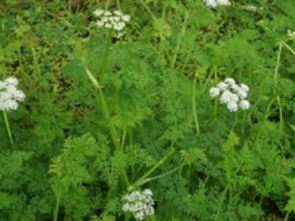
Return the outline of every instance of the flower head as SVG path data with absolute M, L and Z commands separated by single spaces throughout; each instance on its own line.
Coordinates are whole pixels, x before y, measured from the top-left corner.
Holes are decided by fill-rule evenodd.
M 153 195 L 152 191 L 150 189 L 146 189 L 142 192 L 138 191 L 134 191 L 129 194 L 125 195 L 122 199 L 124 203 L 121 209 L 125 212 L 131 212 L 137 221 L 138 220 L 143 220 L 145 216 L 149 216 L 154 214 L 154 201 L 152 197 Z
M 23 92 L 23 91 L 17 89 L 18 81 L 16 78 L 12 77 L 8 77 L 6 80 L 2 81 L 0 81 L 0 110 L 4 111 L 8 111 L 15 110 L 18 108 L 18 102 L 24 101 L 25 95 Z
M 226 6 L 230 5 L 230 1 L 228 0 L 203 0 L 206 5 L 211 8 L 217 8 L 219 6 Z
M 245 110 L 249 109 L 250 105 L 249 101 L 247 100 L 246 99 L 248 95 L 249 88 L 247 85 L 243 84 L 237 84 L 233 78 L 227 78 L 222 82 L 218 83 L 215 87 L 210 88 L 209 93 L 209 95 L 213 98 L 214 98 L 220 95 L 220 102 L 221 104 L 225 104 L 227 108 L 230 112 L 236 112 L 240 106 L 241 110 Z
M 96 21 L 96 25 L 100 28 L 105 28 L 114 30 L 116 33 L 116 37 L 121 37 L 123 34 L 124 29 L 126 26 L 126 25 L 130 20 L 130 16 L 126 14 L 125 14 L 118 10 L 112 10 L 114 11 L 109 10 L 97 9 L 92 13 L 99 19 Z

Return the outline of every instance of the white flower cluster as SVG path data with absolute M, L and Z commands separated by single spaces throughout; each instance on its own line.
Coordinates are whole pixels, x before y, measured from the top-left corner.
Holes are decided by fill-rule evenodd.
M 231 4 L 229 0 L 204 0 L 204 2 L 208 7 L 213 8 L 217 8 L 219 6 L 227 6 Z
M 23 101 L 25 97 L 25 95 L 23 92 L 23 91 L 17 89 L 18 81 L 16 78 L 12 77 L 8 77 L 6 80 L 2 81 L 0 81 L 0 110 L 5 111 L 16 110 L 18 107 L 18 102 Z
M 248 86 L 244 84 L 238 85 L 233 78 L 227 78 L 222 82 L 218 83 L 216 87 L 212 87 L 209 91 L 210 96 L 214 98 L 220 95 L 220 101 L 222 104 L 226 104 L 227 107 L 229 111 L 233 112 L 237 111 L 239 106 L 242 110 L 246 110 L 249 109 L 250 105 L 249 101 L 246 99 L 248 95 L 249 88 Z
M 124 203 L 122 208 L 124 212 L 131 212 L 137 221 L 138 220 L 143 220 L 145 216 L 155 215 L 154 214 L 154 201 L 152 197 L 153 195 L 152 191 L 150 189 L 146 189 L 142 192 L 138 191 L 134 191 L 129 194 L 125 195 L 122 199 Z
M 98 20 L 96 21 L 96 25 L 101 28 L 102 27 L 109 29 L 114 29 L 112 30 L 116 31 L 116 35 L 117 37 L 121 37 L 123 34 L 124 29 L 126 26 L 126 25 L 130 20 L 130 16 L 121 12 L 122 11 L 116 10 L 111 11 L 109 10 L 97 9 L 94 11 L 94 15 L 98 17 Z

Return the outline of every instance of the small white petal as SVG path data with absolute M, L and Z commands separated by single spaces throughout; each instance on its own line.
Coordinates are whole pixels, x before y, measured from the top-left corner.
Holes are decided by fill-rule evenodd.
M 243 110 L 248 110 L 250 108 L 250 104 L 248 100 L 242 100 L 241 102 L 240 100 L 239 107 Z
M 217 4 L 221 6 L 226 6 L 230 5 L 230 2 L 227 0 L 216 0 Z
M 240 89 L 237 93 L 238 95 L 241 99 L 245 99 L 247 96 L 247 92 L 245 92 L 245 91 L 241 89 L 241 91 Z
M 232 96 L 233 94 L 228 90 L 227 90 L 223 92 L 220 98 L 220 102 L 223 104 L 226 104 L 230 102 L 232 98 Z
M 209 93 L 212 98 L 217 97 L 220 93 L 220 89 L 216 87 L 212 87 L 211 89 L 210 87 Z
M 233 102 L 229 102 L 227 105 L 228 110 L 232 112 L 236 112 L 238 110 L 238 106 L 237 103 Z
M 14 87 L 18 85 L 18 80 L 14 77 L 9 77 L 3 82 L 9 86 L 14 86 Z
M 216 0 L 204 0 L 205 4 L 209 7 L 212 8 L 216 8 L 218 6 Z
M 104 12 L 105 11 L 101 9 L 97 9 L 92 13 L 96 16 L 101 16 Z
M 247 85 L 243 84 L 241 84 L 241 88 L 247 92 L 249 91 L 249 87 Z
M 221 82 L 217 84 L 217 87 L 222 91 L 226 90 L 228 88 L 228 84 L 224 83 L 225 82 Z
M 232 78 L 227 78 L 223 81 L 226 83 L 230 84 L 231 85 L 235 85 L 236 84 L 234 79 Z

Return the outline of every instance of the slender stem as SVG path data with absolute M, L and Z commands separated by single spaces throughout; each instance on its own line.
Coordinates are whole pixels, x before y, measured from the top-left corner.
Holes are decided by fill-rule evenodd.
M 275 99 L 276 98 L 272 98 L 266 109 L 264 116 L 264 118 L 260 128 L 259 129 L 258 134 L 257 132 L 256 139 L 255 138 L 256 142 L 259 138 L 261 134 L 263 128 L 265 124 L 270 113 L 271 106 L 273 103 Z
M 120 0 L 116 0 L 117 7 L 120 11 L 121 9 Z
M 7 134 L 7 138 L 8 137 L 12 150 L 14 148 L 14 144 L 11 131 L 9 122 L 6 111 L 3 111 L 3 117 L 4 121 Z
M 85 68 L 86 73 L 93 84 L 98 90 L 99 97 L 102 105 L 104 115 L 106 119 L 110 125 L 110 130 L 112 141 L 116 149 L 116 150 L 120 150 L 120 144 L 115 127 L 112 125 L 111 121 L 111 117 L 105 98 L 102 88 L 98 82 L 91 73 L 88 68 Z
M 275 84 L 277 84 L 277 80 L 279 73 L 279 68 L 281 56 L 282 48 L 282 43 L 279 43 L 279 48 L 277 56 L 276 64 L 275 69 L 274 78 Z
M 289 46 L 285 41 L 282 41 L 281 44 L 283 44 L 294 56 L 295 54 L 295 53 L 294 49 Z
M 170 67 L 173 69 L 175 66 L 176 61 L 178 53 L 179 53 L 180 45 L 181 45 L 181 41 L 186 31 L 186 23 L 188 19 L 189 15 L 187 14 L 186 13 L 185 17 L 181 31 L 178 37 L 177 43 L 175 48 L 174 53 Z
M 124 147 L 127 134 L 127 130 L 125 128 L 122 135 L 121 144 L 121 150 L 123 150 L 123 146 Z
M 108 10 L 110 2 L 110 0 L 107 0 L 105 5 L 105 9 Z
M 173 173 L 179 169 L 181 167 L 176 167 L 178 168 L 175 168 L 169 171 L 153 177 L 147 178 L 140 183 L 139 186 L 140 186 L 147 183 L 161 178 L 168 175 Z
M 292 211 L 288 211 L 285 216 L 284 221 L 288 221 L 289 220 L 289 216 L 291 212 Z
M 72 0 L 68 0 L 68 12 L 71 13 L 72 5 Z
M 99 96 L 103 110 L 103 113 L 106 119 L 109 124 L 109 128 L 111 136 L 112 141 L 116 151 L 122 151 L 123 145 L 120 144 L 120 139 L 119 139 L 117 131 L 113 124 L 111 122 L 111 117 L 105 98 L 102 88 L 99 83 L 95 78 L 88 68 L 85 68 L 86 73 L 90 80 L 94 86 L 98 91 Z M 128 177 L 125 170 L 123 168 L 122 170 L 122 175 L 126 186 L 129 186 L 129 182 Z
M 220 215 L 221 210 L 226 197 L 227 191 L 228 191 L 230 187 L 230 182 L 226 187 L 222 193 L 222 196 L 219 203 L 216 215 L 217 220 Z
M 143 0 L 140 0 L 140 1 L 143 6 L 151 16 L 153 19 L 153 20 L 157 20 L 155 16 L 151 10 Z
M 57 221 L 58 220 L 58 216 L 60 203 L 60 196 L 57 196 L 56 201 L 56 205 L 54 211 L 53 217 L 53 221 Z
M 158 163 L 147 172 L 140 178 L 132 184 L 130 185 L 128 189 L 129 191 L 133 190 L 133 189 L 141 184 L 146 178 L 147 177 L 152 173 L 160 166 L 174 153 L 174 149 L 171 150 L 173 151 L 169 151 Z
M 111 41 L 112 33 L 113 35 L 112 31 L 108 31 L 107 34 L 107 40 L 106 45 L 104 51 L 103 59 L 101 69 L 102 73 L 103 71 L 104 73 L 107 66 L 110 49 Z
M 37 72 L 38 76 L 41 77 L 41 71 L 38 60 L 36 53 L 36 51 L 32 45 L 30 47 L 32 55 L 34 68 Z
M 280 131 L 283 132 L 284 126 L 283 116 L 283 112 L 280 100 L 280 99 L 279 95 L 277 98 L 277 102 L 279 107 L 279 114 L 280 118 L 279 125 Z
M 197 136 L 199 136 L 200 132 L 200 130 L 198 120 L 197 110 L 196 101 L 196 75 L 198 74 L 196 74 L 193 81 L 193 91 L 192 102 L 193 114 L 194 120 L 196 131 Z

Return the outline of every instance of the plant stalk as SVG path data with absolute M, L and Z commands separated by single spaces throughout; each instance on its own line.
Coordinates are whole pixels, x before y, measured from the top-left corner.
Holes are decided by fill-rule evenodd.
M 14 144 L 12 136 L 12 132 L 11 131 L 9 122 L 6 111 L 3 111 L 3 117 L 6 130 L 8 139 L 9 139 L 10 144 L 12 149 L 14 149 Z
M 174 149 L 171 150 L 173 151 L 169 151 L 158 163 L 147 172 L 140 178 L 131 185 L 129 186 L 128 191 L 130 191 L 137 187 L 138 186 L 142 185 L 145 179 L 159 167 L 174 153 Z
M 198 119 L 197 109 L 196 102 L 196 77 L 195 75 L 193 82 L 193 91 L 192 102 L 193 114 L 195 126 L 197 136 L 199 136 L 200 132 L 200 129 Z
M 60 203 L 60 196 L 57 196 L 56 201 L 56 205 L 54 211 L 53 217 L 53 221 L 57 221 L 58 220 L 58 216 Z

